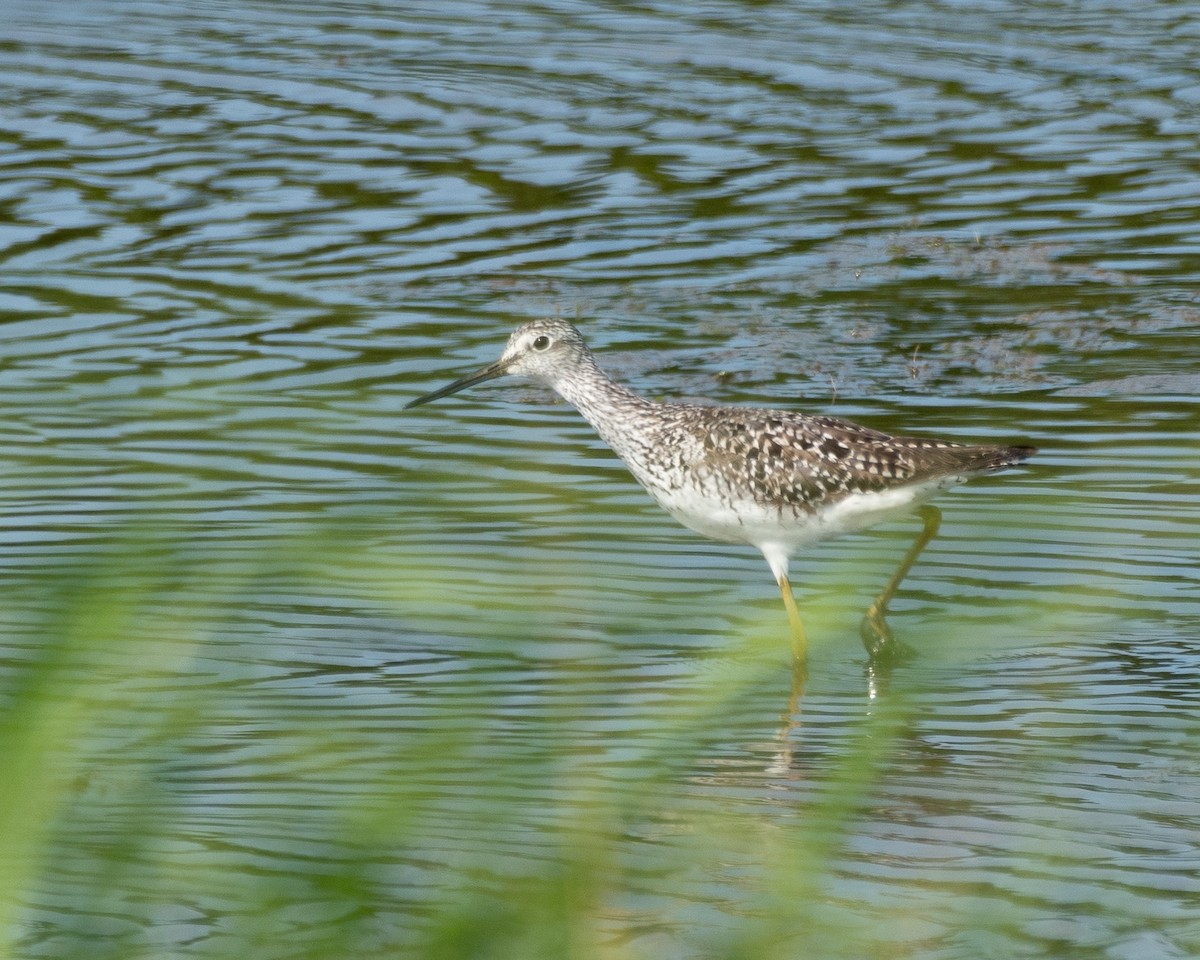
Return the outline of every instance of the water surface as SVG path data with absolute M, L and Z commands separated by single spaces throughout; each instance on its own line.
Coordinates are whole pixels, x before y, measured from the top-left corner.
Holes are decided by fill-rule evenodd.
M 15 940 L 24 956 L 151 955 L 361 956 L 430 949 L 455 912 L 492 918 L 497 941 L 522 956 L 518 919 L 558 869 L 594 941 L 638 956 L 797 955 L 797 943 L 827 955 L 1173 957 L 1200 951 L 1197 725 L 1200 528 L 1197 264 L 1200 37 L 1184 7 L 1090 4 L 667 4 L 471 3 L 15 4 L 0 40 L 0 298 L 5 668 L 16 727 L 46 722 L 69 788 L 16 892 Z M 794 563 L 813 646 L 807 687 L 793 687 L 785 618 L 766 564 L 752 551 L 703 542 L 656 509 L 575 413 L 531 385 L 496 384 L 404 414 L 403 402 L 496 357 L 512 325 L 551 312 L 577 319 L 608 370 L 647 395 L 783 406 L 853 418 L 890 431 L 1037 444 L 1038 459 L 943 497 L 944 525 L 892 605 L 891 626 L 913 656 L 888 672 L 867 668 L 857 622 L 917 531 L 915 520 L 825 545 Z M 83 649 L 59 678 L 80 710 L 35 709 L 20 678 L 65 636 Z

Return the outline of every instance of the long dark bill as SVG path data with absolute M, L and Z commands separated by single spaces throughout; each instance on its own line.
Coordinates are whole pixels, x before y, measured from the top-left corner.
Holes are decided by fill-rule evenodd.
M 411 401 L 405 405 L 404 409 L 409 409 L 441 398 L 455 393 L 473 385 L 503 376 L 507 372 L 508 362 L 498 361 L 474 373 L 453 382 L 448 385 Z

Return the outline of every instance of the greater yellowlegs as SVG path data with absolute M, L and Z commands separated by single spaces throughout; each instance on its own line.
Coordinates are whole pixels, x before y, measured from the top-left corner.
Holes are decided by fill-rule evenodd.
M 621 459 L 651 496 L 682 524 L 715 540 L 753 545 L 762 552 L 779 585 L 791 624 L 794 651 L 802 657 L 807 642 L 788 579 L 789 558 L 801 549 L 837 535 L 865 529 L 895 515 L 921 509 L 925 527 L 895 575 L 868 612 L 867 621 L 884 638 L 883 614 L 894 591 L 938 527 L 938 511 L 922 504 L 939 491 L 976 476 L 1014 466 L 1037 451 L 1029 446 L 964 445 L 950 441 L 892 436 L 843 420 L 780 410 L 649 401 L 614 381 L 600 369 L 576 327 L 560 318 L 529 321 L 515 329 L 498 361 L 406 404 L 407 410 L 503 375 L 518 375 L 547 385 L 576 408 Z

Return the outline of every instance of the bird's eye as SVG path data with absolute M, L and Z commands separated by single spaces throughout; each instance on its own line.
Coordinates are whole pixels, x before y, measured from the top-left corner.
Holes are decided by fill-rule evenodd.
M 532 348 L 537 351 L 544 351 L 550 346 L 551 340 L 549 336 L 542 335 L 535 338 L 532 343 Z

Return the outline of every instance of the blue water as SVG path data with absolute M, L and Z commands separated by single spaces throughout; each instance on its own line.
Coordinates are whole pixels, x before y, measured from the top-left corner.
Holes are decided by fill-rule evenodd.
M 427 5 L 15 3 L 0 41 L 0 295 L 5 689 L 63 636 L 85 638 L 78 728 L 57 727 L 70 796 L 44 826 L 46 859 L 7 882 L 19 909 L 9 937 L 25 955 L 204 955 L 309 956 L 414 950 L 457 896 L 504 897 L 561 854 L 561 831 L 588 820 L 595 796 L 642 798 L 594 817 L 612 867 L 595 927 L 636 956 L 708 956 L 773 913 L 782 956 L 819 929 L 826 955 L 1184 957 L 1200 950 L 1197 728 L 1200 543 L 1197 256 L 1200 36 L 1186 7 L 1102 4 L 674 4 L 479 3 Z M 532 385 L 498 383 L 403 414 L 404 402 L 496 358 L 512 325 L 553 312 L 577 320 L 609 371 L 647 395 L 792 407 L 908 433 L 1039 445 L 1030 465 L 946 495 L 943 526 L 893 602 L 890 624 L 913 657 L 887 673 L 868 669 L 857 623 L 917 530 L 900 522 L 796 558 L 794 578 L 813 644 L 807 686 L 793 687 L 782 606 L 761 556 L 697 539 L 656 509 L 575 413 Z M 860 753 L 866 785 L 847 810 L 826 799 Z M 808 858 L 816 894 L 789 869 Z M 348 883 L 369 849 L 370 882 Z

